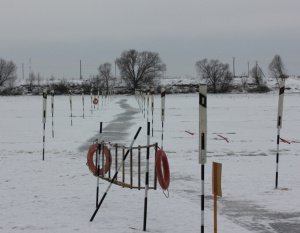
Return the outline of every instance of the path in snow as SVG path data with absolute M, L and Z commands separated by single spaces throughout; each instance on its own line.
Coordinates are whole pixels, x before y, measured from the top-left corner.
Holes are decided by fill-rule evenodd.
M 120 142 L 125 140 L 128 134 L 127 131 L 134 123 L 130 122 L 134 119 L 134 115 L 140 112 L 136 109 L 132 107 L 127 103 L 127 99 L 121 99 L 121 100 L 116 103 L 119 104 L 120 108 L 124 110 L 125 111 L 121 113 L 116 115 L 116 118 L 111 121 L 108 125 L 104 125 L 103 132 L 101 140 L 103 140 L 107 142 L 111 142 L 121 144 L 125 144 Z M 86 142 L 85 144 L 79 147 L 79 151 L 82 152 L 86 152 L 88 149 L 89 145 L 90 144 Z M 88 142 L 97 140 L 98 139 L 99 141 L 100 137 L 100 133 L 98 133 L 88 140 Z
M 272 212 L 256 204 L 249 202 L 234 200 L 229 200 L 225 198 L 220 198 L 219 201 L 222 206 L 221 210 L 221 214 L 228 216 L 231 220 L 237 224 L 246 228 L 251 231 L 263 233 L 278 233 L 289 232 L 300 233 L 300 225 L 299 221 L 300 217 L 300 212 L 286 213 L 288 212 Z

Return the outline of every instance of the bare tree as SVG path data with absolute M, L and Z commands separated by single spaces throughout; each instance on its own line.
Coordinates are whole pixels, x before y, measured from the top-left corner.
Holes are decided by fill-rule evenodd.
M 263 80 L 264 75 L 262 69 L 258 66 L 257 61 L 255 67 L 254 65 L 250 72 L 251 75 L 254 80 L 256 85 L 259 86 L 260 86 L 264 85 Z
M 105 64 L 101 64 L 98 69 L 99 73 L 100 80 L 102 80 L 105 88 L 106 89 L 106 93 L 108 93 L 110 86 L 111 82 L 110 82 L 112 78 L 111 71 L 111 64 L 109 63 L 103 63 Z
M 15 64 L 11 61 L 5 61 L 4 59 L 0 59 L 0 87 L 5 85 L 8 82 L 13 82 L 17 78 L 16 73 L 16 69 L 17 69 Z
M 200 77 L 206 81 L 208 86 L 208 89 L 214 93 L 220 92 L 224 92 L 228 91 L 232 81 L 232 74 L 229 70 L 229 66 L 230 65 L 219 62 L 219 60 L 212 60 L 208 61 L 207 59 L 202 59 L 204 60 L 197 61 L 195 65 L 196 65 L 196 70 Z
M 156 79 L 158 79 L 162 77 L 164 71 L 166 70 L 166 66 L 161 60 L 158 53 L 150 52 L 146 51 L 140 52 L 133 50 L 125 51 L 122 53 L 120 58 L 117 58 L 116 63 L 120 71 L 121 76 L 126 83 L 129 89 L 133 91 L 138 88 L 146 86 L 154 85 Z
M 276 82 L 279 83 L 279 79 L 284 79 L 288 77 L 286 73 L 287 72 L 285 68 L 284 64 L 280 56 L 281 55 L 275 55 L 268 67 L 269 68 L 269 72 L 272 78 L 274 78 L 278 81 Z

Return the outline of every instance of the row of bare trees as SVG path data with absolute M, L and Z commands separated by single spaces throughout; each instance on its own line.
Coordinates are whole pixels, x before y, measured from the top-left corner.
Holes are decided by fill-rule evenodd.
M 128 89 L 133 93 L 137 89 L 156 85 L 166 70 L 166 66 L 162 61 L 158 53 L 146 51 L 139 52 L 133 49 L 122 52 L 120 57 L 116 59 L 116 64 L 120 72 L 120 75 L 126 84 Z M 229 69 L 229 65 L 213 59 L 211 60 L 203 59 L 196 62 L 196 70 L 201 79 L 202 79 L 207 83 L 209 91 L 214 93 L 223 92 L 227 92 L 231 87 L 233 76 Z M 103 87 L 108 91 L 115 80 L 112 74 L 112 66 L 109 62 L 105 62 L 98 67 L 98 74 L 93 79 L 93 84 L 98 87 Z M 0 87 L 12 82 L 16 79 L 16 65 L 11 61 L 6 61 L 0 58 Z M 269 65 L 270 76 L 277 80 L 287 78 L 287 72 L 284 66 L 284 63 L 279 55 L 276 54 Z M 251 70 L 250 74 L 258 86 L 263 84 L 263 73 L 260 67 L 256 64 Z M 29 78 L 29 83 L 31 84 L 35 81 L 39 81 L 41 78 L 39 74 L 37 76 L 32 73 Z

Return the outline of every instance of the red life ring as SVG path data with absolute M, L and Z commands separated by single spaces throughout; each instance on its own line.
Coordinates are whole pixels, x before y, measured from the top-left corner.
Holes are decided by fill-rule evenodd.
M 89 169 L 93 174 L 93 175 L 97 176 L 97 174 L 101 175 L 106 174 L 109 170 L 111 165 L 112 159 L 110 151 L 107 147 L 108 146 L 103 146 L 103 150 L 105 158 L 105 160 L 104 169 L 102 166 L 99 170 L 99 174 L 97 171 L 96 165 L 94 163 L 93 158 L 98 146 L 97 144 L 92 144 L 89 148 L 87 155 L 87 165 L 89 168 Z
M 93 99 L 93 104 L 96 104 L 94 105 L 98 104 L 98 99 L 96 98 Z
M 168 161 L 166 154 L 162 149 L 161 149 L 156 152 L 156 163 L 155 167 L 156 167 L 157 176 L 159 183 L 163 190 L 167 190 L 169 186 L 170 182 L 170 173 Z

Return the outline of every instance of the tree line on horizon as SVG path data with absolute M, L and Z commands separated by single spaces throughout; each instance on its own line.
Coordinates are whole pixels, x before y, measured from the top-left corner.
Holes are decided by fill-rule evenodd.
M 131 93 L 134 93 L 136 89 L 144 89 L 150 87 L 157 87 L 166 70 L 166 65 L 160 58 L 159 53 L 147 51 L 138 52 L 137 50 L 132 49 L 127 51 L 123 51 L 120 56 L 115 61 L 120 73 L 121 78 L 126 85 L 127 90 Z M 201 80 L 208 85 L 208 91 L 214 93 L 224 93 L 230 91 L 234 76 L 230 69 L 229 64 L 223 63 L 216 59 L 209 60 L 205 58 L 196 62 L 195 67 L 196 71 Z M 96 88 L 100 88 L 108 92 L 114 84 L 116 78 L 112 74 L 112 65 L 108 61 L 98 66 L 98 73 L 90 78 L 90 85 Z M 13 61 L 7 61 L 0 58 L 0 91 L 8 88 L 12 88 L 17 77 L 16 73 L 17 67 Z M 280 55 L 275 55 L 270 63 L 268 67 L 270 76 L 279 82 L 279 79 L 284 79 L 288 77 L 285 67 Z M 263 80 L 264 75 L 262 70 L 256 63 L 249 72 L 254 81 L 258 91 L 266 90 L 267 88 Z M 27 82 L 29 89 L 37 82 L 39 86 L 42 79 L 41 75 L 30 72 Z M 247 75 L 242 76 L 242 85 L 244 89 L 247 84 Z

